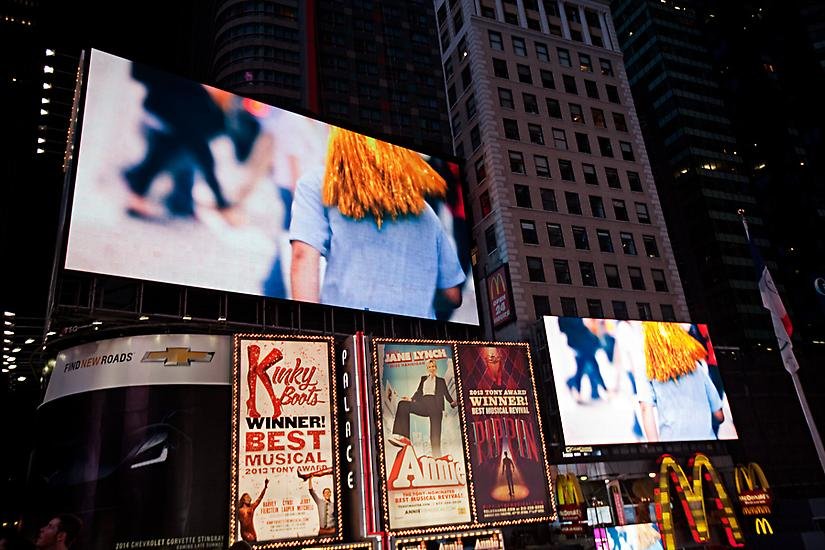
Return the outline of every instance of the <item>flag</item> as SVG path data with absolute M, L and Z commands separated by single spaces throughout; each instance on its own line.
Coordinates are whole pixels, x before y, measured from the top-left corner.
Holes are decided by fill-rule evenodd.
M 794 373 L 800 368 L 793 352 L 791 338 L 793 331 L 792 323 L 774 283 L 772 277 L 759 252 L 750 237 L 747 224 L 743 215 L 742 218 L 747 239 L 758 275 L 758 285 L 763 305 L 770 313 L 781 357 L 786 370 L 790 373 Z

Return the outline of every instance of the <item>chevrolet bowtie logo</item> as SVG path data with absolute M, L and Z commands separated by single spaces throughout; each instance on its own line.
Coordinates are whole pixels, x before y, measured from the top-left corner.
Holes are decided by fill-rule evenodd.
M 149 351 L 142 357 L 142 362 L 163 362 L 165 366 L 191 366 L 191 362 L 211 362 L 215 352 L 193 351 L 187 347 L 167 347 L 165 351 Z

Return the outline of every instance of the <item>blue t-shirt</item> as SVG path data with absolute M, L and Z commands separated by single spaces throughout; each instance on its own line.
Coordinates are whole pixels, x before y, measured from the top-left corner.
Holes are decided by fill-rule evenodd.
M 371 215 L 359 220 L 342 215 L 337 208 L 323 206 L 321 192 L 323 169 L 317 169 L 303 176 L 296 185 L 290 229 L 290 241 L 301 241 L 317 249 L 327 262 L 320 295 L 320 303 L 360 309 L 435 319 L 434 299 L 436 290 L 458 286 L 466 280 L 453 244 L 446 234 L 435 212 L 427 204 L 420 215 L 400 217 L 395 220 L 385 217 L 380 231 Z
M 639 402 L 654 404 L 658 411 L 659 437 L 661 441 L 706 440 L 716 439 L 712 424 L 712 413 L 722 408 L 722 400 L 708 375 L 702 367 L 697 367 L 694 371 L 676 379 L 663 382 L 646 380 L 637 386 Z

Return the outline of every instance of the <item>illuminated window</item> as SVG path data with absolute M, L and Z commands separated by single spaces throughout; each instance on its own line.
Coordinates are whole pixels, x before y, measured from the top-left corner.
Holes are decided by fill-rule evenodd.
M 601 73 L 602 75 L 609 76 L 614 76 L 612 64 L 610 60 L 602 58 L 599 59 Z
M 656 241 L 655 237 L 651 235 L 643 235 L 643 243 L 645 250 L 646 256 L 653 258 L 659 257 L 660 255 Z
M 588 54 L 579 53 L 580 67 L 581 72 L 593 72 L 593 68 L 592 61 Z
M 569 107 L 571 119 L 572 122 L 584 124 L 585 122 L 581 105 L 573 103 L 569 103 Z

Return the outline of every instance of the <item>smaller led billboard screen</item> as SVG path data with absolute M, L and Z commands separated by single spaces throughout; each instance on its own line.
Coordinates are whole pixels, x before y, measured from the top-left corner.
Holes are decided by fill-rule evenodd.
M 65 263 L 65 269 L 219 290 L 478 325 L 476 294 L 470 263 L 467 222 L 457 164 L 174 76 L 95 50 L 91 56 L 75 176 Z
M 560 416 L 566 445 L 590 445 L 728 439 L 737 439 L 737 434 L 706 325 L 694 324 L 566 317 L 544 317 Z

